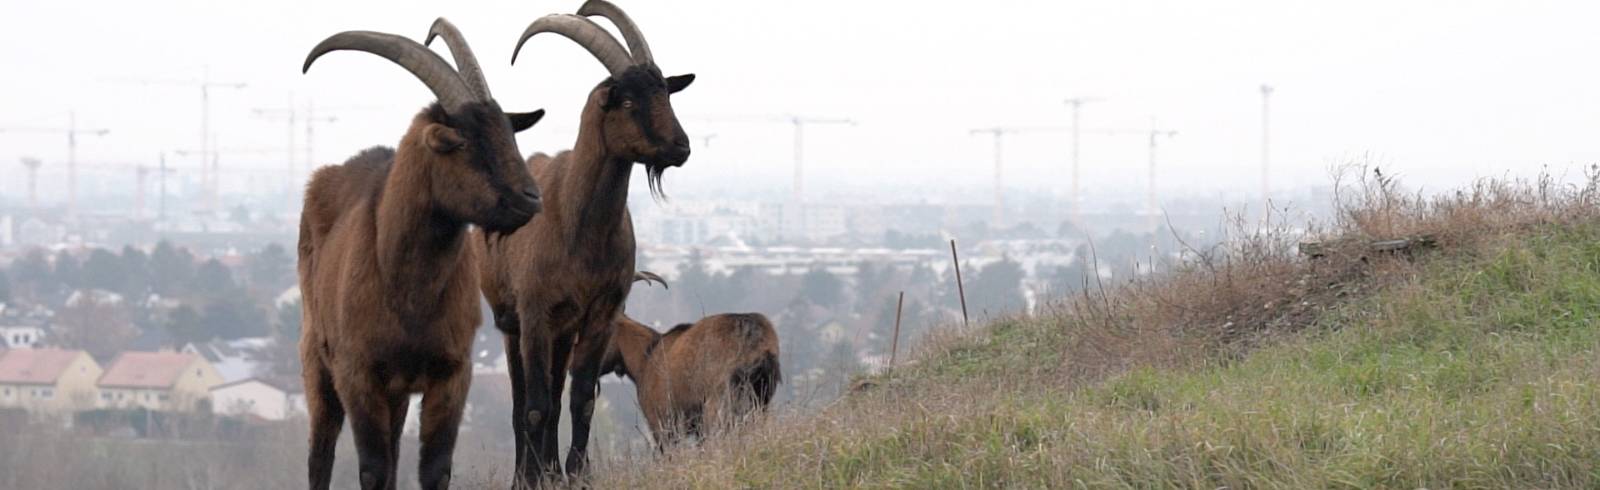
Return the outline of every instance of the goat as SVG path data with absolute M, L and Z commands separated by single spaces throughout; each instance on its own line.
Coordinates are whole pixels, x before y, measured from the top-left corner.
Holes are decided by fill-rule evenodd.
M 546 475 L 561 472 L 557 445 L 558 409 L 569 365 L 573 374 L 571 406 L 572 440 L 565 467 L 566 474 L 580 474 L 585 463 L 594 400 L 598 394 L 599 365 L 613 324 L 621 311 L 634 277 L 635 241 L 626 197 L 634 163 L 643 163 L 652 193 L 660 197 L 660 179 L 666 168 L 684 165 L 690 154 L 689 141 L 671 106 L 669 95 L 682 90 L 694 80 L 694 74 L 663 77 L 635 25 L 616 7 L 602 0 L 589 0 L 576 15 L 549 15 L 535 21 L 522 33 L 512 60 L 531 36 L 546 32 L 561 34 L 585 48 L 607 68 L 610 75 L 590 91 L 582 112 L 575 147 L 552 158 L 540 153 L 529 158 L 529 167 L 546 191 L 546 210 L 514 234 L 484 234 L 487 258 L 483 265 L 483 291 L 504 337 L 513 392 L 513 411 L 519 483 L 535 483 Z M 613 20 L 632 49 L 631 55 L 612 36 L 583 15 L 598 15 Z
M 362 489 L 395 488 L 400 436 L 411 394 L 423 393 L 419 477 L 422 489 L 448 488 L 452 453 L 470 382 L 470 348 L 481 317 L 477 288 L 480 252 L 467 241 L 469 224 L 504 233 L 521 227 L 542 208 L 539 190 L 522 163 L 513 134 L 537 123 L 544 111 L 508 115 L 493 99 L 471 52 L 452 24 L 440 17 L 429 32 L 446 38 L 459 71 L 421 44 L 397 35 L 352 30 L 331 36 L 314 47 L 304 62 L 304 72 L 322 55 L 337 50 L 365 51 L 391 60 L 421 80 L 439 100 L 417 113 L 396 149 L 369 148 L 341 165 L 318 169 L 308 184 L 300 226 L 297 270 L 304 301 L 301 355 L 310 426 L 309 487 L 323 489 L 329 487 L 336 443 L 347 414 L 355 437 Z
M 639 406 L 659 449 L 664 449 L 684 436 L 702 437 L 768 405 L 781 379 L 778 337 L 770 321 L 763 315 L 754 313 L 712 315 L 693 323 L 680 324 L 663 335 L 625 315 L 618 321 L 602 366 L 604 372 L 628 378 L 635 384 Z

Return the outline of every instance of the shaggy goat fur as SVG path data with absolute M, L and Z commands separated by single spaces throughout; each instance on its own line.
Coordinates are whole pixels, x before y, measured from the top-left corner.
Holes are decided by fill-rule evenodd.
M 453 448 L 470 381 L 470 348 L 481 319 L 477 287 L 481 252 L 467 241 L 469 223 L 499 230 L 514 230 L 537 211 L 537 201 L 507 203 L 526 194 L 536 197 L 532 180 L 520 163 L 508 121 L 494 102 L 473 104 L 452 117 L 436 104 L 416 115 L 398 150 L 370 148 L 341 165 L 325 167 L 314 173 L 307 190 L 300 228 L 298 273 L 304 300 L 304 332 L 300 345 L 308 412 L 311 423 L 310 476 L 312 488 L 328 487 L 337 439 L 347 414 L 356 440 L 362 488 L 394 488 L 400 435 L 411 393 L 422 393 L 420 480 L 424 489 L 448 486 Z
M 531 482 L 560 471 L 556 434 L 560 417 L 558 409 L 569 364 L 573 375 L 571 403 L 572 444 L 565 470 L 576 475 L 585 463 L 594 400 L 598 394 L 599 365 L 614 321 L 619 317 L 633 280 L 636 248 L 626 197 L 634 163 L 643 163 L 657 177 L 660 168 L 682 165 L 689 155 L 687 136 L 679 125 L 668 98 L 670 89 L 687 86 L 686 80 L 670 86 L 653 67 L 634 66 L 621 78 L 608 78 L 591 91 L 583 110 L 575 148 L 552 158 L 538 153 L 527 163 L 545 192 L 545 210 L 519 231 L 506 235 L 484 233 L 487 254 L 483 266 L 483 292 L 494 312 L 496 326 L 504 333 L 513 393 L 519 479 Z
M 670 445 L 683 436 L 702 437 L 768 405 L 781 379 L 778 336 L 770 321 L 760 313 L 712 315 L 692 324 L 681 324 L 662 335 L 624 315 L 618 322 L 602 367 L 606 372 L 628 377 L 636 386 L 640 408 L 659 447 Z

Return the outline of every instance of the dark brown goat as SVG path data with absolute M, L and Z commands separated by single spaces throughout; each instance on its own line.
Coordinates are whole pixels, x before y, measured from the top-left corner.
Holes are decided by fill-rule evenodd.
M 470 348 L 481 317 L 477 292 L 479 252 L 468 240 L 469 223 L 504 233 L 519 228 L 541 209 L 539 192 L 522 162 L 513 134 L 534 124 L 543 113 L 505 114 L 491 97 L 470 51 L 450 23 L 440 18 L 431 33 L 446 37 L 460 72 L 418 42 L 388 34 L 353 31 L 334 35 L 316 46 L 305 60 L 305 70 L 321 55 L 337 50 L 367 51 L 395 62 L 423 81 L 439 99 L 415 116 L 397 151 L 382 147 L 366 150 L 342 165 L 322 168 L 310 178 L 300 227 L 298 271 L 304 304 L 301 356 L 311 430 L 308 462 L 310 488 L 328 488 L 338 436 L 348 414 L 359 458 L 362 489 L 395 488 L 400 435 L 411 393 L 423 393 L 419 476 L 422 489 L 446 488 L 450 480 L 452 452 L 470 381 Z
M 516 51 L 533 35 L 551 31 L 570 38 L 594 54 L 611 73 L 589 93 L 573 149 L 551 158 L 541 154 L 529 158 L 529 167 L 545 190 L 547 209 L 518 232 L 501 236 L 486 232 L 487 259 L 484 263 L 483 290 L 504 336 L 513 391 L 513 407 L 519 481 L 529 484 L 561 471 L 556 438 L 560 415 L 558 406 L 570 363 L 572 375 L 572 445 L 565 465 L 566 473 L 579 474 L 585 463 L 594 399 L 598 395 L 600 363 L 614 321 L 619 316 L 634 276 L 635 240 L 626 198 L 634 163 L 643 163 L 651 189 L 659 194 L 659 178 L 667 167 L 683 165 L 689 155 L 689 141 L 676 118 L 668 96 L 689 86 L 694 75 L 663 77 L 634 25 L 613 4 L 591 0 L 578 11 L 584 15 L 600 15 L 611 19 L 634 48 L 632 55 L 598 25 L 579 15 L 550 15 L 536 21 L 524 31 Z
M 681 324 L 663 335 L 625 315 L 618 321 L 602 367 L 605 372 L 627 377 L 634 382 L 641 411 L 658 446 L 663 449 L 684 436 L 702 437 L 768 405 L 781 379 L 778 336 L 770 321 L 760 313 L 712 315 L 692 324 Z

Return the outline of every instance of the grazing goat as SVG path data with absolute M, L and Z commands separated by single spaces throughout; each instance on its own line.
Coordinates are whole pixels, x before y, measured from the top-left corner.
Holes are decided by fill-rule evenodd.
M 692 324 L 680 324 L 663 335 L 626 316 L 619 318 L 602 366 L 604 372 L 626 377 L 634 382 L 641 411 L 659 448 L 663 449 L 684 436 L 701 437 L 768 405 L 781 379 L 778 337 L 770 321 L 760 313 L 712 315 Z
M 515 231 L 541 210 L 540 192 L 521 161 L 513 133 L 531 127 L 544 113 L 506 114 L 492 98 L 469 48 L 454 27 L 441 17 L 429 34 L 446 38 L 460 72 L 423 45 L 397 35 L 360 31 L 339 33 L 318 44 L 306 58 L 303 71 L 324 54 L 338 50 L 366 51 L 389 59 L 418 77 L 439 99 L 416 115 L 396 149 L 369 148 L 341 165 L 318 169 L 308 185 L 300 227 L 298 275 L 305 302 L 301 355 L 310 426 L 309 487 L 323 489 L 329 486 L 336 441 L 348 414 L 359 457 L 359 478 L 362 489 L 394 488 L 400 437 L 411 393 L 422 393 L 420 471 L 421 489 L 448 487 L 452 453 L 470 382 L 470 348 L 481 317 L 477 288 L 480 252 L 467 241 L 469 224 L 499 232 Z
M 689 86 L 694 75 L 663 77 L 635 25 L 616 7 L 601 0 L 590 0 L 574 15 L 549 15 L 534 22 L 522 33 L 512 60 L 531 36 L 546 32 L 561 34 L 589 50 L 611 73 L 588 93 L 573 149 L 551 158 L 541 154 L 529 158 L 529 167 L 546 191 L 546 209 L 525 227 L 509 235 L 483 234 L 487 249 L 482 288 L 504 337 L 513 391 L 513 413 L 519 482 L 533 484 L 545 476 L 561 472 L 557 444 L 558 408 L 569 364 L 572 372 L 572 440 L 565 467 L 567 474 L 580 474 L 585 463 L 594 400 L 599 392 L 600 363 L 613 323 L 620 314 L 634 276 L 635 240 L 626 198 L 634 163 L 643 163 L 651 191 L 660 196 L 660 177 L 667 167 L 681 166 L 690 155 L 689 141 L 672 108 L 669 96 Z M 611 35 L 582 15 L 599 15 L 613 20 L 633 50 L 631 55 Z

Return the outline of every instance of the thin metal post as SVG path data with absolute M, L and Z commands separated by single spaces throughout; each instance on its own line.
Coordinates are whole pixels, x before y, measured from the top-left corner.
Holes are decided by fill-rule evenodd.
M 897 357 L 898 340 L 900 331 L 900 327 L 902 315 L 901 315 L 904 297 L 904 291 L 901 291 L 897 302 L 896 317 L 891 347 L 891 352 L 890 367 L 895 366 Z
M 962 310 L 963 320 L 964 326 L 969 326 L 969 320 L 967 306 L 965 299 L 964 290 L 960 269 L 959 260 L 956 247 L 956 242 L 953 238 L 950 242 L 958 289 L 958 293 Z

